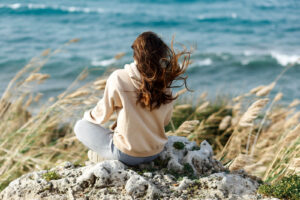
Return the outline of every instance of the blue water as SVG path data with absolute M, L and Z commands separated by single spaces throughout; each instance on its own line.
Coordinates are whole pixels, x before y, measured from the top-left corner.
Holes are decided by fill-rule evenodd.
M 237 95 L 261 84 L 269 84 L 289 63 L 298 62 L 294 67 L 290 69 L 280 80 L 273 93 L 281 91 L 285 94 L 283 101 L 288 102 L 295 98 L 300 98 L 300 0 L 271 0 L 267 1 L 255 0 L 250 1 L 240 0 L 216 0 L 188 1 L 178 0 L 134 1 L 114 0 L 106 1 L 90 0 L 64 1 L 58 0 L 44 1 L 30 0 L 24 1 L 0 0 L 0 95 L 4 91 L 9 81 L 31 58 L 40 54 L 44 49 L 49 48 L 55 49 L 72 38 L 81 38 L 79 42 L 71 45 L 63 52 L 52 58 L 43 68 L 42 72 L 51 74 L 51 78 L 37 89 L 47 97 L 59 94 L 73 81 L 83 68 L 98 69 L 91 74 L 89 80 L 101 75 L 106 68 L 113 67 L 123 68 L 124 64 L 132 61 L 132 51 L 130 47 L 135 38 L 143 31 L 151 30 L 159 34 L 168 44 L 175 33 L 175 40 L 188 46 L 193 45 L 197 47 L 192 57 L 193 62 L 187 73 L 189 75 L 188 84 L 198 94 L 206 91 L 212 96 L 219 94 Z M 127 53 L 121 60 L 113 60 L 114 55 L 121 52 Z

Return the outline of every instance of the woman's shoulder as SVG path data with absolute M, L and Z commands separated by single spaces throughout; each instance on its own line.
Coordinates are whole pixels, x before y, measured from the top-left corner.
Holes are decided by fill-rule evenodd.
M 109 76 L 109 78 L 116 78 L 122 76 L 123 72 L 124 74 L 124 69 L 117 69 L 113 71 Z
M 123 69 L 118 69 L 114 70 L 110 75 L 109 74 L 108 81 L 112 81 L 116 83 L 116 82 L 120 81 L 125 78 L 126 74 L 125 70 Z
M 107 83 L 111 85 L 117 89 L 121 91 L 130 90 L 132 89 L 132 86 L 130 78 L 128 76 L 127 71 L 126 73 L 125 69 L 118 69 L 111 73 L 111 74 L 107 80 Z

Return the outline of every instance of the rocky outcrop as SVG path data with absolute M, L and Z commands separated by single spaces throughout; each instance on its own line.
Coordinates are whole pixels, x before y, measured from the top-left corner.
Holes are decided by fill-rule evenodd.
M 198 148 L 195 142 L 191 142 L 184 137 L 170 136 L 168 142 L 165 146 L 164 150 L 157 159 L 147 164 L 142 164 L 137 167 L 129 167 L 116 160 L 108 160 L 95 164 L 84 166 L 76 166 L 69 162 L 67 162 L 50 170 L 29 173 L 24 175 L 10 183 L 8 187 L 0 193 L 0 199 L 85 199 L 260 199 L 256 192 L 259 183 L 255 180 L 241 172 L 237 173 L 231 173 L 223 167 L 221 163 L 213 158 L 213 152 L 211 146 L 204 140 Z

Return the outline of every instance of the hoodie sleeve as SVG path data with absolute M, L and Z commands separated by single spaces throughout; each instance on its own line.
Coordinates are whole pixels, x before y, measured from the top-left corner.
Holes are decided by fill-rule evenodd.
M 91 122 L 95 124 L 103 124 L 108 121 L 110 117 L 116 109 L 118 107 L 122 107 L 122 105 L 120 97 L 120 92 L 118 89 L 118 79 L 116 71 L 111 74 L 107 80 L 103 96 L 102 98 L 93 109 L 87 110 L 84 114 L 83 119 L 84 119 Z

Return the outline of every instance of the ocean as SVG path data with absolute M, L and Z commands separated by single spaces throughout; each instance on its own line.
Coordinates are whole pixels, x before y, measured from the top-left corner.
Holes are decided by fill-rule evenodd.
M 140 1 L 112 0 L 108 1 L 88 0 L 67 1 L 57 0 L 46 1 L 30 0 L 22 1 L 0 0 L 0 95 L 4 91 L 8 83 L 13 77 L 31 58 L 39 55 L 44 50 L 48 48 L 55 49 L 72 38 L 79 38 L 80 41 L 69 46 L 62 52 L 55 56 L 42 68 L 41 72 L 50 74 L 51 78 L 36 89 L 45 94 L 44 98 L 57 95 L 69 86 L 81 71 L 86 67 L 94 71 L 90 74 L 88 80 L 94 79 L 102 74 L 109 67 L 123 68 L 124 64 L 132 62 L 132 51 L 130 47 L 135 38 L 144 31 L 154 31 L 163 38 L 168 45 L 174 35 L 179 49 L 181 43 L 188 47 L 194 47 L 195 51 L 192 55 L 192 63 L 187 72 L 188 78 L 188 86 L 195 91 L 194 96 L 206 91 L 212 99 L 218 95 L 227 95 L 234 96 L 247 92 L 258 85 L 271 83 L 279 75 L 281 71 L 291 63 L 297 63 L 283 75 L 274 89 L 272 95 L 280 91 L 284 93 L 283 102 L 289 102 L 300 96 L 300 0 L 270 0 L 266 1 L 256 0 L 203 0 L 199 1 L 187 0 L 148 0 Z M 126 53 L 122 59 L 117 60 L 113 57 L 120 52 Z

